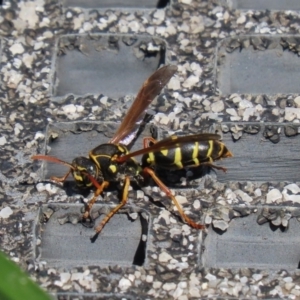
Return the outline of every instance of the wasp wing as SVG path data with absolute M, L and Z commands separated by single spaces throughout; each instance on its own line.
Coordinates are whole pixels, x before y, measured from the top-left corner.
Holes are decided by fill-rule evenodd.
M 122 143 L 126 145 L 132 141 L 123 141 L 136 130 L 137 123 L 139 123 L 144 118 L 145 112 L 147 108 L 150 104 L 161 91 L 175 73 L 177 71 L 177 67 L 173 65 L 168 65 L 159 69 L 150 76 L 144 83 L 133 103 L 128 111 L 119 128 L 112 139 L 108 143 Z M 133 136 L 131 140 L 135 137 Z
M 128 160 L 129 158 L 148 153 L 153 152 L 157 152 L 163 150 L 174 148 L 187 143 L 191 143 L 203 141 L 214 140 L 218 140 L 221 138 L 220 135 L 216 134 L 205 133 L 201 133 L 201 134 L 190 135 L 186 136 L 172 136 L 157 142 L 149 147 L 145 148 L 135 151 L 123 156 L 118 159 L 118 162 L 124 162 Z

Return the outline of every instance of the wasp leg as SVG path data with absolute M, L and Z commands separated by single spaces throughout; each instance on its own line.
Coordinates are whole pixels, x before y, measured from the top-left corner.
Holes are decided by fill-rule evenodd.
M 201 163 L 201 165 L 205 165 L 218 170 L 221 170 L 226 173 L 227 172 L 227 168 L 221 166 L 217 166 L 209 162 L 204 162 L 206 163 Z
M 145 137 L 143 140 L 143 148 L 148 148 L 150 143 L 150 142 L 154 144 L 158 142 L 153 138 L 151 137 Z
M 51 176 L 50 179 L 58 183 L 60 183 L 64 182 L 71 172 L 72 170 L 71 168 L 65 175 L 61 177 Z
M 124 183 L 122 197 L 121 203 L 111 210 L 100 223 L 99 225 L 95 227 L 95 235 L 98 235 L 107 223 L 113 216 L 115 214 L 127 203 L 128 197 L 128 193 L 130 182 L 130 177 L 126 176 Z
M 92 207 L 97 199 L 97 198 L 103 191 L 107 186 L 108 188 L 109 182 L 107 181 L 103 181 L 99 186 L 99 184 L 95 187 L 98 189 L 94 192 L 94 196 L 93 197 L 88 203 L 86 207 L 86 209 L 84 213 L 82 218 L 85 219 L 86 219 L 90 216 L 90 212 Z
M 205 229 L 205 225 L 201 224 L 198 224 L 189 218 L 184 212 L 174 195 L 173 195 L 168 187 L 164 185 L 164 184 L 157 176 L 153 170 L 147 167 L 146 167 L 142 170 L 147 174 L 149 174 L 156 183 L 161 189 L 173 202 L 177 208 L 179 213 L 184 220 L 192 227 L 198 229 Z

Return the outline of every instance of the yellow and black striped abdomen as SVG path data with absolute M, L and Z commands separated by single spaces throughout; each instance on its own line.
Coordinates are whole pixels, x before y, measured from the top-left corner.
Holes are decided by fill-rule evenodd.
M 217 140 L 209 140 L 205 141 L 201 141 L 197 142 L 185 143 L 173 148 L 149 153 L 144 155 L 142 159 L 142 163 L 143 167 L 148 166 L 152 166 L 156 165 L 162 168 L 173 170 L 176 169 L 181 169 L 185 167 L 191 167 L 198 166 L 203 163 L 212 162 L 219 159 L 232 156 L 231 152 L 227 148 L 223 143 Z

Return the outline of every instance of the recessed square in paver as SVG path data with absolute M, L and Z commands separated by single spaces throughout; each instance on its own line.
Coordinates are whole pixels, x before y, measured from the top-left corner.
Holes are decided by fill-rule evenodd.
M 148 9 L 163 8 L 167 6 L 170 1 L 164 0 L 108 0 L 100 0 L 102 1 L 96 0 L 65 0 L 63 1 L 64 7 L 79 7 L 87 9 L 96 8 L 100 9 L 103 8 L 123 8 L 144 9 Z
M 50 155 L 58 158 L 71 164 L 74 158 L 82 156 L 88 157 L 90 151 L 99 145 L 107 143 L 116 131 L 120 124 L 112 122 L 90 122 L 86 121 L 84 122 L 65 122 L 49 124 L 47 128 L 46 139 L 47 142 L 46 147 L 52 149 L 47 153 Z M 56 176 L 59 177 L 64 175 L 68 171 L 67 167 L 63 165 L 45 161 L 43 161 L 43 171 L 41 175 L 42 179 L 48 179 L 52 176 Z M 144 148 L 143 147 L 143 137 L 150 137 L 159 138 L 159 130 L 154 126 L 150 124 L 144 127 L 141 133 L 131 148 L 132 151 Z M 68 176 L 67 180 L 73 180 L 72 176 Z M 136 157 L 136 158 L 139 163 L 140 156 Z M 155 135 L 152 134 L 154 129 Z
M 296 0 L 229 0 L 229 6 L 235 9 L 267 10 L 300 10 L 300 1 Z
M 300 181 L 299 165 L 300 157 L 300 153 L 298 150 L 300 147 L 300 137 L 297 133 L 299 129 L 296 124 L 285 125 L 276 123 L 268 123 L 266 124 L 250 122 L 246 124 L 240 123 L 226 123 L 232 131 L 239 127 L 241 137 L 235 141 L 232 133 L 224 134 L 223 141 L 233 154 L 232 158 L 222 160 L 215 164 L 227 167 L 227 173 L 221 172 L 217 172 L 218 181 L 237 181 L 241 182 L 245 181 L 278 182 L 288 181 L 295 182 Z M 289 129 L 294 131 L 295 135 L 291 136 L 286 135 Z
M 284 230 L 279 227 L 272 229 L 269 222 L 262 225 L 257 224 L 257 218 L 262 209 L 259 209 L 257 213 L 253 213 L 246 217 L 233 219 L 229 224 L 227 231 L 221 234 L 216 232 L 211 226 L 208 230 L 208 233 L 204 239 L 202 249 L 204 249 L 201 255 L 201 263 L 204 267 L 223 268 L 243 268 L 268 269 L 297 269 L 300 261 L 300 250 L 299 246 L 300 240 L 300 222 L 295 218 L 290 219 L 288 228 Z
M 221 42 L 218 49 L 217 86 L 223 95 L 235 93 L 246 94 L 277 94 L 300 93 L 300 88 L 298 76 L 300 65 L 300 58 L 298 54 L 298 48 L 300 45 L 300 41 L 299 37 L 282 38 L 274 37 L 264 37 L 260 36 L 246 37 L 240 36 L 235 38 L 227 39 Z
M 165 42 L 157 38 L 126 35 L 92 35 L 88 36 L 76 35 L 67 35 L 59 38 L 57 54 L 54 65 L 54 80 L 52 88 L 53 97 L 61 97 L 71 94 L 76 95 L 97 94 L 102 94 L 109 97 L 116 98 L 127 95 L 136 95 L 144 82 L 165 60 Z
M 118 213 L 111 218 L 95 241 L 91 242 L 90 238 L 94 235 L 94 229 L 86 227 L 79 223 L 75 224 L 65 223 L 67 218 L 71 222 L 80 218 L 83 205 L 69 204 L 52 204 L 48 206 L 44 205 L 41 209 L 40 214 L 40 219 L 47 222 L 39 224 L 37 234 L 41 240 L 40 244 L 36 246 L 36 255 L 41 261 L 46 261 L 48 265 L 62 267 L 69 267 L 93 265 L 106 265 L 110 264 L 119 265 L 143 265 L 146 255 L 146 242 L 148 231 L 148 222 L 143 218 L 143 214 L 148 216 L 145 211 L 139 213 L 137 219 L 134 220 L 130 219 L 127 213 Z M 92 209 L 93 213 L 99 209 L 107 211 L 112 207 L 96 205 Z M 95 224 L 100 223 L 100 216 L 95 220 Z

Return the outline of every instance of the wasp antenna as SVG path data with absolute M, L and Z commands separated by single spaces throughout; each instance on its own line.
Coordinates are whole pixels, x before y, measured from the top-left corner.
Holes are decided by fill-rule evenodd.
M 46 155 L 35 155 L 31 157 L 31 159 L 36 160 L 45 160 L 50 162 L 62 164 L 69 167 L 73 170 L 74 170 L 74 166 L 73 166 L 69 163 L 61 160 L 55 157 L 50 156 Z

